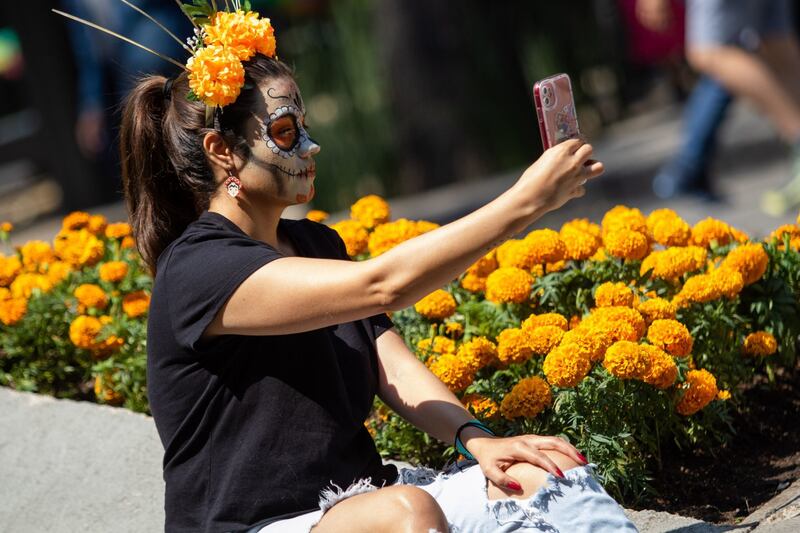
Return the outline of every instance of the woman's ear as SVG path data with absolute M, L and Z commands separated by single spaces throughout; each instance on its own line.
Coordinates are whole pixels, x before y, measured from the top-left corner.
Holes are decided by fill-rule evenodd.
M 213 131 L 208 133 L 204 136 L 203 143 L 204 149 L 213 167 L 219 167 L 223 173 L 227 173 L 230 169 L 234 168 L 235 163 L 233 158 L 233 154 L 221 134 L 217 132 Z

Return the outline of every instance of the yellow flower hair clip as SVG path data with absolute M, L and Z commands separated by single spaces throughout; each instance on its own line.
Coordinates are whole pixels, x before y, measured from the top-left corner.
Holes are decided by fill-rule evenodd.
M 207 106 L 206 118 L 208 123 L 217 109 L 232 103 L 237 99 L 245 82 L 242 62 L 251 59 L 257 52 L 272 58 L 277 58 L 274 31 L 269 18 L 263 18 L 256 12 L 252 11 L 249 0 L 224 0 L 224 9 L 217 7 L 217 0 L 192 0 L 191 5 L 175 1 L 194 26 L 194 35 L 184 42 L 146 12 L 126 0 L 119 0 L 123 3 L 145 16 L 179 43 L 190 55 L 185 64 L 149 48 L 124 36 L 91 22 L 59 10 L 52 9 L 56 13 L 104 32 L 143 49 L 187 71 L 190 90 L 186 97 L 190 100 L 201 101 Z

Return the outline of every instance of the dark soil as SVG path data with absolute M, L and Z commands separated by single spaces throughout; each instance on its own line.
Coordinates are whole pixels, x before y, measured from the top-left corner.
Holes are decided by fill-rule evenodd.
M 760 377 L 743 391 L 739 413 L 734 414 L 732 424 L 737 433 L 728 442 L 715 448 L 712 453 L 700 450 L 679 450 L 674 447 L 662 450 L 663 470 L 654 473 L 654 486 L 661 496 L 643 502 L 637 507 L 669 512 L 721 524 L 736 524 L 800 477 L 800 364 L 793 370 L 776 372 L 776 383 L 772 386 L 765 377 Z

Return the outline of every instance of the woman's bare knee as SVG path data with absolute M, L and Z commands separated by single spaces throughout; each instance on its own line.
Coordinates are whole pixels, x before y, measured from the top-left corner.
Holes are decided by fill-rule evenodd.
M 312 529 L 312 533 L 365 532 L 380 531 L 406 533 L 435 529 L 443 533 L 447 532 L 447 522 L 442 510 L 434 498 L 424 490 L 411 485 L 394 485 L 371 492 L 357 495 L 346 499 L 336 504 L 324 514 L 319 523 Z
M 498 486 L 491 481 L 488 481 L 487 488 L 487 494 L 489 499 L 497 499 L 510 497 L 522 499 L 527 498 L 535 494 L 537 490 L 546 484 L 548 471 L 538 466 L 528 463 L 520 462 L 512 465 L 506 469 L 507 474 L 519 481 L 523 491 L 512 491 L 504 487 Z M 577 462 L 560 452 L 553 450 L 541 450 L 563 471 L 579 466 Z

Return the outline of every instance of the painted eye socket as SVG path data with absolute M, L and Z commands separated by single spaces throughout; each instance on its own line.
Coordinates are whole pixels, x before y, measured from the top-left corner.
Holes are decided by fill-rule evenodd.
M 287 151 L 293 149 L 299 138 L 299 133 L 296 120 L 293 115 L 284 115 L 271 122 L 268 128 L 268 134 L 278 148 Z

